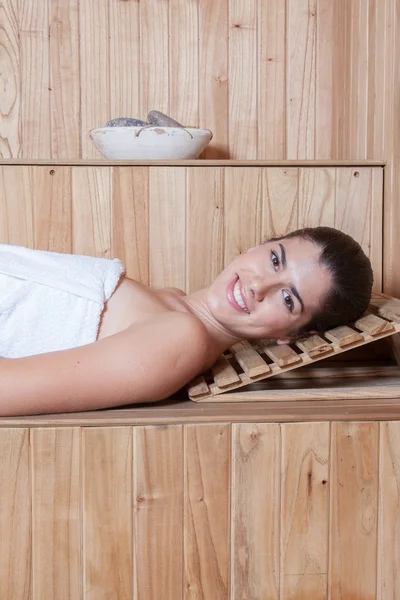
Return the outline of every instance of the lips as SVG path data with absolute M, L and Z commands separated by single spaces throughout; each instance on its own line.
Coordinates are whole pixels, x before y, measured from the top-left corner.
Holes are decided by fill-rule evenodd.
M 248 308 L 244 298 L 242 284 L 237 276 L 229 285 L 227 289 L 227 293 L 228 301 L 233 308 L 239 312 L 249 314 Z

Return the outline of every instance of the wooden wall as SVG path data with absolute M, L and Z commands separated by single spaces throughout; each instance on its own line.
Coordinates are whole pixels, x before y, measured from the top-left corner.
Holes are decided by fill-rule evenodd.
M 0 428 L 1 543 L 0 548 L 0 597 L 5 600 L 51 600 L 69 598 L 76 600 L 133 600 L 148 599 L 177 600 L 307 599 L 314 600 L 392 599 L 400 597 L 399 554 L 400 422 L 283 424 L 263 423 L 112 427 Z
M 0 165 L 0 242 L 35 247 L 39 249 L 120 258 L 126 263 L 128 276 L 157 287 L 174 286 L 190 291 L 209 285 L 222 269 L 240 253 L 268 238 L 303 226 L 328 225 L 338 227 L 358 240 L 371 259 L 374 271 L 376 292 L 382 288 L 382 201 L 383 169 L 379 167 L 290 167 L 234 166 L 120 166 L 38 166 Z

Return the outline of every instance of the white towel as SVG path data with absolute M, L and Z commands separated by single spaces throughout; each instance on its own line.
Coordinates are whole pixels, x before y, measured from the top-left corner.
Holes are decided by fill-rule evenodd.
M 123 263 L 117 259 L 111 260 L 86 256 L 62 254 L 0 244 L 0 357 L 14 358 L 75 347 L 94 342 L 97 338 L 101 315 L 106 301 L 111 297 L 125 269 Z

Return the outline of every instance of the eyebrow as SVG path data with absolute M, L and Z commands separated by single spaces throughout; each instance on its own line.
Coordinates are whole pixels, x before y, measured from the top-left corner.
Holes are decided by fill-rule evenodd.
M 297 299 L 299 302 L 301 306 L 301 313 L 305 312 L 304 311 L 304 304 L 295 286 L 291 285 L 290 289 L 292 293 Z M 281 253 L 281 262 L 283 269 L 286 269 L 287 265 L 287 263 L 286 252 L 284 247 L 280 242 L 279 245 Z

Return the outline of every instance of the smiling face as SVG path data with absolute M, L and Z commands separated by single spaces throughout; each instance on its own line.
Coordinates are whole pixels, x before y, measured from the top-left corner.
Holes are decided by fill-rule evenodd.
M 291 331 L 307 324 L 319 308 L 330 288 L 331 282 L 330 275 L 318 262 L 320 249 L 312 242 L 295 237 L 276 241 L 271 241 L 251 249 L 234 260 L 216 279 L 208 290 L 207 304 L 214 318 L 230 332 L 243 338 L 275 338 L 284 341 Z

